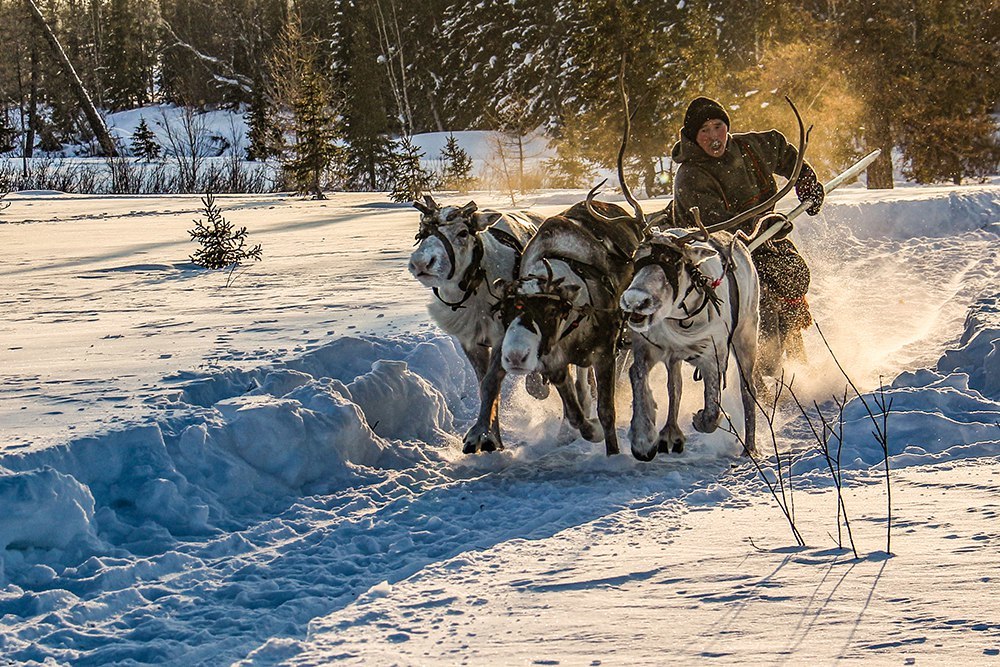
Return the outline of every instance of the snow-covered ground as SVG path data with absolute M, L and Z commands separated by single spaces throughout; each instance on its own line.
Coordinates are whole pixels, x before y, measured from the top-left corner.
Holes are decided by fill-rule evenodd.
M 405 272 L 418 214 L 375 195 L 338 194 L 320 203 L 282 195 L 217 197 L 225 215 L 264 247 L 264 261 L 241 269 L 234 282 L 190 265 L 187 231 L 201 208 L 197 197 L 94 197 L 42 192 L 13 194 L 0 217 L 0 448 L 0 664 L 506 664 L 827 663 L 839 660 L 911 664 L 1000 661 L 1000 603 L 996 596 L 1000 538 L 1000 185 L 869 191 L 853 187 L 834 192 L 818 218 L 799 219 L 794 237 L 813 268 L 812 309 L 839 361 L 864 393 L 886 384 L 892 501 L 891 555 L 886 552 L 887 504 L 882 452 L 860 400 L 843 411 L 845 500 L 859 559 L 838 527 L 833 483 L 806 422 L 791 403 L 782 403 L 775 420 L 777 447 L 793 466 L 794 513 L 807 546 L 798 548 L 773 497 L 729 436 L 691 433 L 686 453 L 641 464 L 627 455 L 605 458 L 602 444 L 558 442 L 558 401 L 534 402 L 517 382 L 506 385 L 502 414 L 509 449 L 490 455 L 463 457 L 459 442 L 477 407 L 474 376 L 453 342 L 431 326 L 423 307 L 429 295 Z M 844 395 L 844 379 L 816 331 L 809 331 L 809 364 L 788 370 L 799 398 L 836 414 L 831 397 Z M 522 205 L 551 214 L 582 197 L 580 192 L 546 192 L 526 198 Z M 619 433 L 625 438 L 629 399 L 625 382 L 619 404 Z M 479 193 L 479 205 L 505 206 L 504 198 Z M 694 411 L 696 387 L 689 380 L 685 413 Z

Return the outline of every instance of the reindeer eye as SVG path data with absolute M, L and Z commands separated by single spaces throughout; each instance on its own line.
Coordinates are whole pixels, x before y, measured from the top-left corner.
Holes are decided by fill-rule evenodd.
M 463 229 L 457 234 L 457 238 L 462 239 L 464 239 L 468 237 L 470 233 L 468 229 Z

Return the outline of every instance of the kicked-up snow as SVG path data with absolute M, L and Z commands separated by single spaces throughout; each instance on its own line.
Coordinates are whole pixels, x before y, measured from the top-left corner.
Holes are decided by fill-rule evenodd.
M 534 401 L 516 381 L 504 385 L 505 452 L 463 457 L 460 443 L 478 405 L 474 374 L 456 343 L 433 328 L 423 308 L 430 294 L 408 276 L 405 265 L 419 218 L 414 210 L 365 195 L 336 195 L 327 203 L 281 196 L 218 197 L 224 213 L 264 247 L 264 261 L 243 269 L 234 282 L 188 265 L 186 231 L 198 211 L 197 197 L 78 197 L 48 193 L 12 195 L 0 219 L 0 271 L 5 281 L 0 348 L 0 658 L 13 664 L 596 664 L 873 662 L 986 662 L 1000 657 L 1000 604 L 990 594 L 1000 560 L 1000 361 L 1000 186 L 870 191 L 854 188 L 834 192 L 818 218 L 797 221 L 794 237 L 814 271 L 809 303 L 837 361 L 814 330 L 806 333 L 809 363 L 787 370 L 797 398 L 836 417 L 846 386 L 838 361 L 864 395 L 843 410 L 840 453 L 846 509 L 860 558 L 855 559 L 838 513 L 833 481 L 806 420 L 789 399 L 778 404 L 772 440 L 764 423 L 757 445 L 771 457 L 779 451 L 803 547 L 798 547 L 773 497 L 730 434 L 695 434 L 689 425 L 699 391 L 689 378 L 681 422 L 690 439 L 686 452 L 641 464 L 627 455 L 605 458 L 603 444 L 562 439 L 558 398 Z M 892 401 L 886 424 L 893 501 L 890 555 L 887 551 L 884 455 L 868 412 L 877 401 Z M 583 195 L 546 192 L 532 207 L 551 215 Z M 619 436 L 625 439 L 629 414 L 627 382 L 621 381 Z M 479 194 L 479 205 L 503 206 L 502 199 Z M 662 370 L 652 381 L 665 401 Z

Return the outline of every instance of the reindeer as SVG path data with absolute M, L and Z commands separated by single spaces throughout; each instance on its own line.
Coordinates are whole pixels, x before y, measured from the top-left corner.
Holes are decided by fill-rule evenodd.
M 444 331 L 457 339 L 476 373 L 477 382 L 481 383 L 486 373 L 491 350 L 501 342 L 505 331 L 498 312 L 499 295 L 491 287 L 496 280 L 508 282 L 518 275 L 522 250 L 544 218 L 531 212 L 502 213 L 490 210 L 479 211 L 475 201 L 462 206 L 439 206 L 430 195 L 425 195 L 424 202 L 412 202 L 421 214 L 416 247 L 409 261 L 409 271 L 422 284 L 432 290 L 434 298 L 428 305 L 429 315 Z M 549 392 L 537 374 L 526 378 L 526 389 L 537 398 L 544 398 Z M 494 446 L 502 448 L 496 414 L 498 405 L 491 405 L 493 418 L 490 427 L 495 436 Z
M 556 388 L 563 403 L 564 418 L 590 442 L 605 441 L 607 455 L 618 453 L 614 403 L 616 347 L 622 331 L 622 316 L 616 304 L 631 275 L 631 258 L 641 240 L 641 230 L 623 209 L 613 204 L 593 201 L 593 190 L 586 201 L 544 221 L 524 250 L 519 278 L 506 286 L 502 309 L 506 331 L 501 344 L 493 349 L 485 379 L 481 385 L 481 410 L 477 421 L 464 438 L 466 453 L 497 448 L 490 425 L 495 417 L 490 412 L 506 373 L 521 374 L 537 372 Z M 589 421 L 580 386 L 585 369 L 595 369 L 598 422 Z M 571 364 L 578 367 L 576 384 L 568 368 Z
M 700 230 L 692 233 L 682 229 L 669 229 L 652 233 L 636 254 L 634 279 L 621 296 L 620 305 L 633 332 L 632 345 L 634 359 L 630 374 L 633 396 L 633 413 L 629 432 L 633 456 L 642 461 L 652 460 L 658 452 L 683 452 L 685 437 L 677 423 L 682 384 L 680 366 L 682 361 L 693 363 L 704 384 L 704 406 L 694 416 L 693 427 L 704 434 L 717 430 L 720 416 L 721 387 L 732 351 L 738 366 L 744 418 L 743 442 L 746 454 L 755 454 L 757 351 L 759 332 L 759 279 L 742 234 L 734 236 L 722 230 L 734 228 L 770 209 L 793 185 L 801 167 L 808 138 L 800 116 L 792 104 L 800 129 L 798 159 L 788 183 L 769 200 L 724 222 L 705 229 L 695 208 L 691 211 Z M 668 409 L 666 423 L 657 436 L 655 429 L 656 405 L 648 385 L 649 370 L 661 361 L 667 368 Z M 636 216 L 642 215 L 636 204 Z

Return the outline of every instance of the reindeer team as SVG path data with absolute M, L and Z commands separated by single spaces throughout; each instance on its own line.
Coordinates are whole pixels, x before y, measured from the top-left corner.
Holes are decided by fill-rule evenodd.
M 633 395 L 629 439 L 634 457 L 648 462 L 658 453 L 683 452 L 685 437 L 678 422 L 682 382 L 681 362 L 693 364 L 704 383 L 704 405 L 694 416 L 693 427 L 704 434 L 717 430 L 721 416 L 721 390 L 732 359 L 738 372 L 745 426 L 740 441 L 746 454 L 755 454 L 756 392 L 763 382 L 757 369 L 760 285 L 744 234 L 726 232 L 770 209 L 789 190 L 795 177 L 773 197 L 744 213 L 706 229 L 693 209 L 699 229 L 653 228 L 627 186 L 622 165 L 630 128 L 626 106 L 624 135 L 618 157 L 618 176 L 632 215 L 619 206 L 594 199 L 595 187 L 585 200 L 546 220 L 534 214 L 478 211 L 474 201 L 462 206 L 440 206 L 429 196 L 413 204 L 421 213 L 417 247 L 409 261 L 409 271 L 435 295 L 427 308 L 436 323 L 459 342 L 474 368 L 479 384 L 480 408 L 477 420 L 463 439 L 465 454 L 503 449 L 498 415 L 501 384 L 507 374 L 524 375 L 528 394 L 543 399 L 554 385 L 562 401 L 565 423 L 591 442 L 605 441 L 607 455 L 618 454 L 615 407 L 616 355 L 627 341 L 633 357 L 629 374 Z M 660 362 L 666 366 L 668 407 L 665 426 L 656 432 L 656 404 L 649 384 L 650 372 Z M 796 175 L 799 171 L 808 139 L 800 117 L 792 104 L 800 130 Z M 591 383 L 596 384 L 597 423 L 590 418 Z

